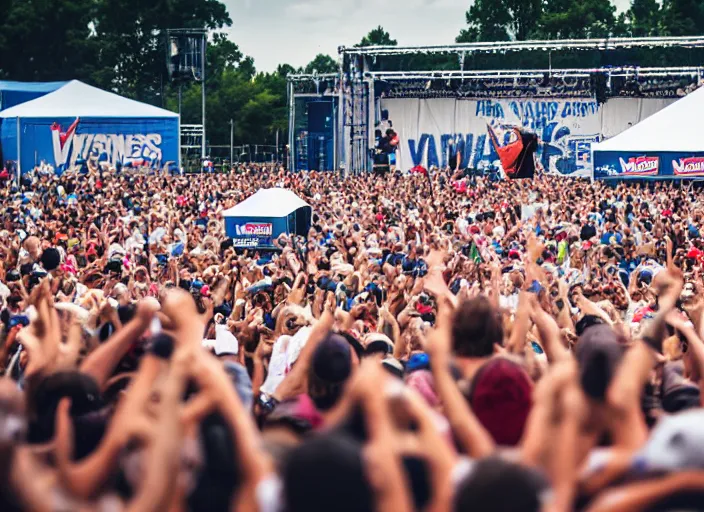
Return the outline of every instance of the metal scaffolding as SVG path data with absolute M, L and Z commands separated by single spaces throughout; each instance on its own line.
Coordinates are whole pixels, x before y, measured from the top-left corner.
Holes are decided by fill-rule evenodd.
M 338 137 L 336 165 L 345 168 L 346 172 L 357 173 L 369 170 L 371 166 L 369 148 L 373 146 L 374 127 L 378 120 L 378 100 L 375 93 L 375 81 L 396 82 L 419 80 L 433 81 L 442 80 L 490 80 L 531 78 L 540 79 L 546 76 L 558 78 L 588 78 L 602 73 L 610 87 L 612 78 L 688 76 L 702 81 L 702 67 L 671 67 L 659 68 L 615 67 L 587 69 L 544 69 L 518 70 L 465 70 L 466 57 L 478 53 L 502 53 L 524 51 L 540 51 L 549 53 L 562 50 L 586 50 L 605 51 L 640 48 L 704 48 L 704 36 L 685 37 L 656 37 L 518 41 L 466 43 L 430 46 L 403 46 L 343 47 L 338 48 L 340 72 Z M 432 55 L 453 54 L 458 56 L 458 70 L 398 71 L 372 71 L 379 56 Z
M 547 75 L 560 78 L 586 78 L 598 73 L 602 73 L 611 77 L 630 77 L 634 76 L 647 77 L 678 76 L 689 76 L 701 78 L 704 74 L 704 67 L 689 66 L 677 67 L 646 67 L 627 66 L 623 67 L 588 68 L 512 70 L 456 70 L 434 71 L 377 71 L 367 72 L 364 76 L 378 80 L 393 81 L 416 80 L 483 79 L 541 78 Z
M 683 37 L 651 37 L 560 40 L 540 40 L 492 42 L 461 43 L 446 45 L 424 46 L 387 46 L 365 47 L 340 47 L 338 52 L 342 55 L 367 57 L 418 54 L 450 54 L 493 53 L 517 51 L 588 50 L 598 50 L 603 51 L 619 49 L 646 48 L 665 48 L 669 47 L 688 48 L 704 48 L 704 36 L 687 36 Z
M 339 145 L 340 139 L 339 121 L 340 115 L 339 91 L 340 87 L 340 73 L 328 73 L 320 74 L 310 73 L 288 74 L 287 79 L 287 91 L 289 111 L 288 169 L 294 171 L 298 170 L 296 154 L 301 144 L 306 145 L 307 141 L 297 140 L 296 126 L 297 118 L 296 99 L 303 98 L 313 99 L 318 98 L 328 98 L 332 100 L 333 134 L 333 160 L 335 167 L 339 166 L 340 149 Z

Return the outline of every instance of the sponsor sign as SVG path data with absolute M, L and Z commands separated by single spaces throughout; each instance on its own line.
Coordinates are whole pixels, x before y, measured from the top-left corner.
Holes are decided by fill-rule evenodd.
M 622 174 L 636 176 L 644 176 L 657 175 L 659 170 L 659 157 L 650 157 L 642 156 L 640 157 L 631 157 L 628 161 L 624 161 L 623 158 L 619 158 Z
M 273 232 L 273 227 L 271 223 L 245 223 L 247 224 L 239 225 L 235 226 L 237 236 L 271 236 Z
M 78 133 L 80 121 L 77 117 L 74 122 L 64 131 L 60 125 L 56 123 L 50 126 L 55 164 L 58 169 L 63 169 L 75 165 L 77 160 L 81 159 L 86 160 L 92 157 L 107 162 L 112 165 L 137 166 L 159 167 L 162 162 L 162 136 L 158 133 L 140 134 Z
M 680 176 L 704 176 L 704 157 L 690 157 L 688 158 L 681 158 L 677 160 L 673 160 L 672 162 L 674 174 Z
M 257 248 L 260 244 L 260 240 L 257 238 L 233 238 L 233 246 L 239 248 Z
M 233 246 L 239 248 L 253 248 L 274 245 L 272 244 L 273 226 L 271 223 L 266 223 L 246 222 L 248 223 L 235 225 L 235 236 L 233 239 Z

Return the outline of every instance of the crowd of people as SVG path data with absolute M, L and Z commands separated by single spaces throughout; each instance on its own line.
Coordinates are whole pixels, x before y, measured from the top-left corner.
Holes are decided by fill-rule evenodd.
M 607 183 L 547 176 L 495 182 L 451 171 L 342 177 L 335 173 L 295 173 L 266 167 L 223 174 L 181 176 L 133 173 L 35 173 L 2 185 L 0 291 L 2 330 L 0 366 L 0 510 L 265 511 L 588 511 L 697 510 L 704 509 L 704 420 L 700 382 L 704 378 L 703 203 L 699 187 L 680 183 Z M 307 237 L 280 236 L 274 252 L 237 249 L 225 233 L 222 213 L 260 188 L 290 188 L 313 207 L 312 225 Z

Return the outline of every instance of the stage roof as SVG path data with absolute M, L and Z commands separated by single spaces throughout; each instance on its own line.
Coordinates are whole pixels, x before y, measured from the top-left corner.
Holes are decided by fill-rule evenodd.
M 310 207 L 310 205 L 304 201 L 291 191 L 283 188 L 272 188 L 270 189 L 262 189 L 232 208 L 223 212 L 223 217 L 284 217 L 297 210 L 304 207 Z
M 61 118 L 84 117 L 142 118 L 165 118 L 178 117 L 177 113 L 135 101 L 101 89 L 74 80 L 59 89 L 46 95 L 0 112 L 0 118 Z
M 614 137 L 592 146 L 594 151 L 645 152 L 701 152 L 704 148 L 700 132 L 694 126 L 696 119 L 704 118 L 704 88 L 700 88 Z

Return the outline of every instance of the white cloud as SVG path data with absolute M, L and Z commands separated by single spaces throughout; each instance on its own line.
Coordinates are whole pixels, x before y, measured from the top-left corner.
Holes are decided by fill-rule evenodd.
M 473 0 L 338 0 L 224 0 L 233 21 L 233 26 L 228 32 L 245 54 L 253 56 L 258 70 L 273 71 L 280 62 L 302 67 L 309 62 L 319 53 L 326 53 L 336 57 L 339 45 L 349 46 L 356 43 L 373 28 L 381 24 L 401 45 L 427 45 L 450 44 L 465 25 L 465 13 Z M 618 10 L 622 11 L 628 8 L 631 0 L 614 0 Z
M 331 22 L 339 19 L 342 15 L 342 9 L 338 8 L 334 9 L 329 9 L 326 1 L 308 1 L 306 2 L 290 2 L 285 11 L 291 22 L 300 22 L 304 23 L 313 22 Z

